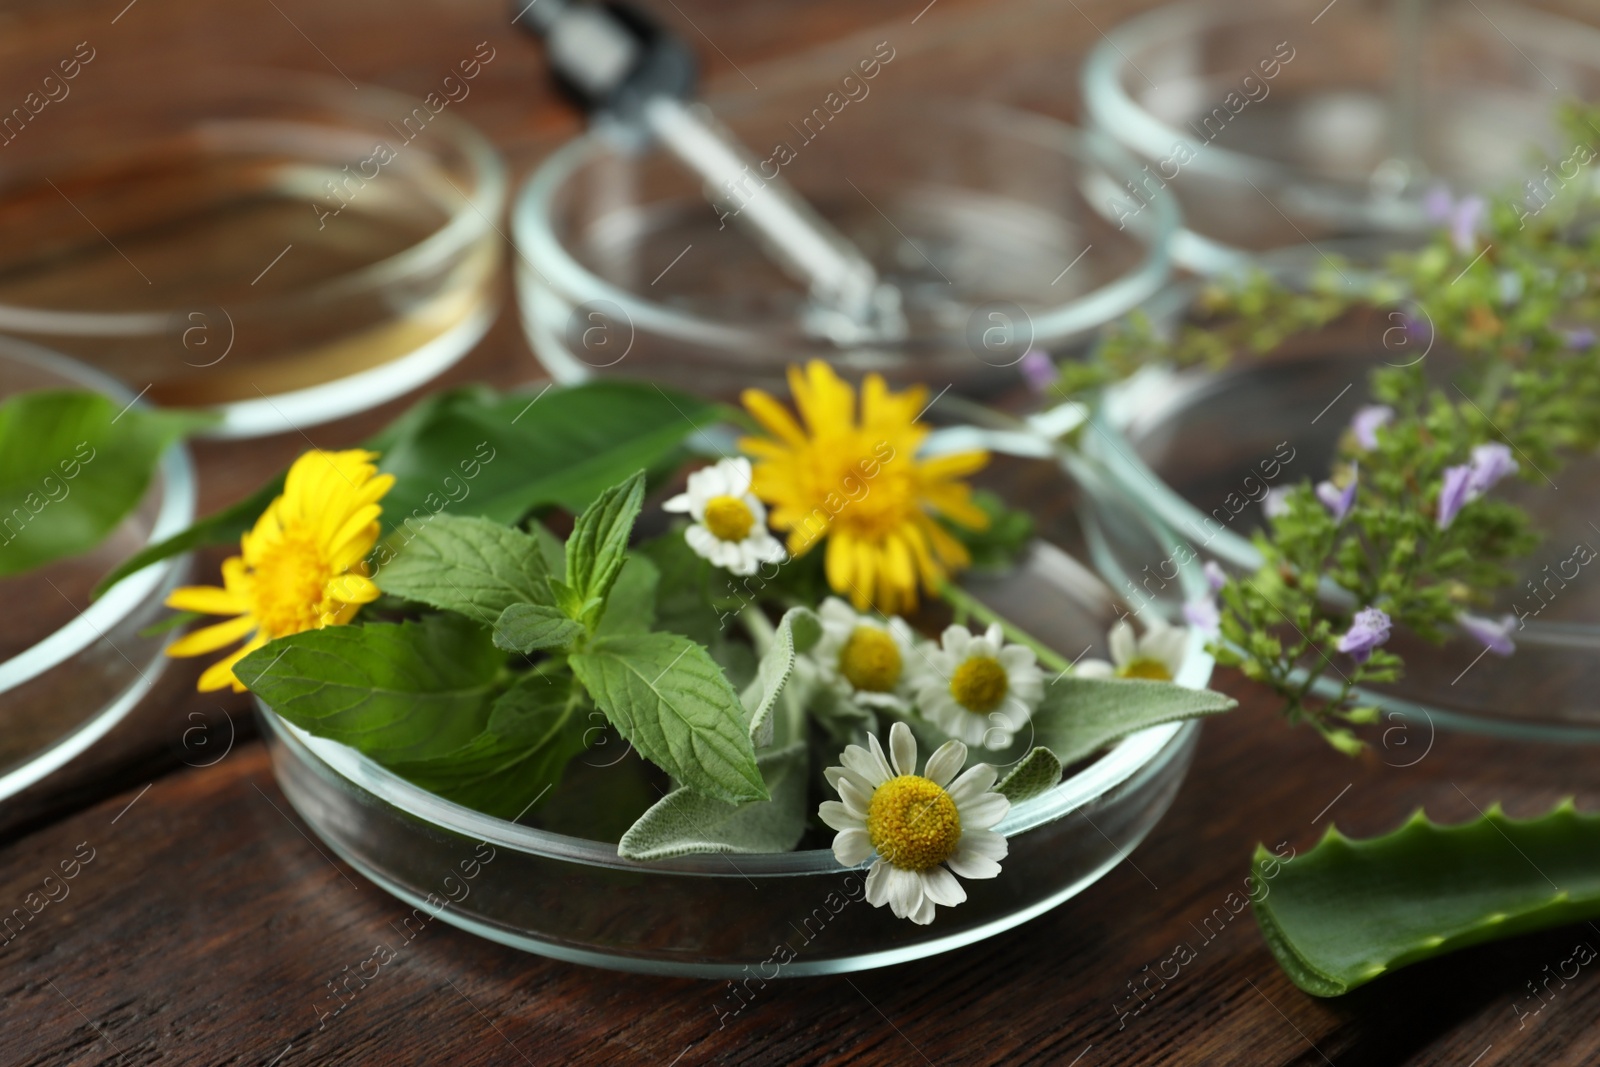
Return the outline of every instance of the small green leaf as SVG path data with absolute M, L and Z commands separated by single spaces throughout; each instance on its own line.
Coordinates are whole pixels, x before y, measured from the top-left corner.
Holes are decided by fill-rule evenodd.
M 586 631 L 583 625 L 575 621 L 559 608 L 541 604 L 516 603 L 505 608 L 494 625 L 493 640 L 497 647 L 526 655 L 534 651 L 565 647 Z
M 549 574 L 537 540 L 529 534 L 480 517 L 460 517 L 442 513 L 421 525 L 374 578 L 385 592 L 472 618 L 489 625 L 513 604 L 551 604 L 553 597 L 547 581 Z M 402 536 L 398 533 L 391 538 L 390 545 Z
M 571 666 L 594 700 L 616 728 L 645 757 L 690 789 L 732 803 L 768 798 L 748 734 L 744 710 L 725 675 L 703 647 L 678 635 L 656 633 L 604 638 L 570 658 Z
M 17 574 L 58 559 L 86 552 L 105 539 L 140 502 L 164 451 L 176 441 L 213 420 L 192 415 L 124 406 L 101 394 L 82 391 L 54 390 L 16 394 L 0 404 L 0 577 Z
M 636 860 L 652 860 L 697 853 L 768 853 L 792 851 L 803 835 L 806 823 L 806 746 L 800 742 L 759 757 L 758 764 L 772 799 L 733 805 L 680 787 L 658 801 L 624 834 L 617 848 L 621 857 Z
M 1213 691 L 1189 689 L 1169 683 L 1136 679 L 1091 679 L 1068 675 L 1048 684 L 1042 704 L 1033 714 L 1034 743 L 1048 748 L 1065 767 L 1126 736 L 1155 725 L 1224 712 L 1236 706 L 1235 700 Z
M 566 544 L 567 584 L 586 601 L 606 598 L 627 557 L 627 546 L 633 525 L 642 507 L 645 481 L 644 472 L 640 470 L 626 481 L 603 492 L 576 520 L 573 531 Z
M 785 614 L 760 660 L 756 678 L 741 695 L 741 700 L 749 715 L 749 733 L 753 744 L 758 748 L 772 745 L 774 738 L 772 711 L 795 666 L 797 652 L 805 652 L 815 645 L 821 636 L 821 624 L 814 612 L 804 608 L 793 608 Z M 799 738 L 785 738 L 787 742 Z
M 1015 804 L 1039 795 L 1060 784 L 1063 766 L 1050 749 L 1041 746 L 1033 748 L 1024 759 L 1013 767 L 996 785 L 995 790 Z
M 1297 986 L 1316 996 L 1339 996 L 1385 973 L 1468 946 L 1600 916 L 1600 815 L 1576 813 L 1569 799 L 1539 819 L 1508 819 L 1495 804 L 1483 817 L 1455 826 L 1434 825 L 1420 811 L 1392 834 L 1353 841 L 1332 828 L 1312 850 L 1287 860 L 1258 846 L 1251 867 L 1260 890 L 1254 909 L 1265 939 L 1283 969 Z
M 482 627 L 456 615 L 436 615 L 414 622 L 332 626 L 277 639 L 243 659 L 234 669 L 239 679 L 283 718 L 317 736 L 344 743 L 382 762 L 430 757 L 461 747 L 483 730 L 489 715 L 495 681 L 503 659 Z
M 428 758 L 391 761 L 388 767 L 421 787 L 453 801 L 499 818 L 518 819 L 539 804 L 559 781 L 566 764 L 584 748 L 585 721 L 581 712 L 587 701 L 572 677 L 566 673 L 529 673 L 495 701 L 485 729 L 460 748 Z
M 655 607 L 659 574 L 654 564 L 647 558 L 630 553 L 609 594 L 596 632 L 598 636 L 606 636 L 648 632 L 655 622 Z

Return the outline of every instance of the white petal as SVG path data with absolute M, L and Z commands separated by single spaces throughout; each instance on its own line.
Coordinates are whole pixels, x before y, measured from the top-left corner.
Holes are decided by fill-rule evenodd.
M 890 874 L 895 870 L 885 861 L 879 858 L 869 870 L 864 889 L 865 899 L 875 907 L 882 907 L 889 899 Z
M 1145 655 L 1168 666 L 1170 674 L 1176 675 L 1185 657 L 1189 637 L 1187 629 L 1176 627 L 1163 627 L 1158 630 L 1152 629 L 1146 636 L 1143 642 L 1143 650 Z
M 967 747 L 958 740 L 950 740 L 941 745 L 929 758 L 924 772 L 925 776 L 941 787 L 946 786 L 960 770 L 966 761 Z
M 824 801 L 819 806 L 818 815 L 821 821 L 833 829 L 840 831 L 851 829 L 864 828 L 865 824 L 861 817 L 851 812 L 846 805 L 838 801 Z
M 1004 634 L 1000 623 L 991 623 L 983 635 L 986 641 L 997 654 L 1004 642 Z
M 869 809 L 872 793 L 860 790 L 856 784 L 847 777 L 842 779 L 837 783 L 836 787 L 846 808 L 856 817 L 864 819 Z
M 1008 844 L 1005 836 L 990 830 L 964 830 L 958 845 L 957 852 L 986 858 L 997 861 L 1004 858 L 1008 853 Z
M 876 755 L 856 745 L 846 747 L 840 758 L 846 768 L 863 778 L 874 788 L 888 780 L 891 776 L 880 755 Z M 876 739 L 871 739 L 873 746 L 877 744 Z
M 742 496 L 748 493 L 752 478 L 752 469 L 750 461 L 745 456 L 725 460 L 719 465 L 723 467 L 730 494 L 734 496 Z
M 689 513 L 692 506 L 691 498 L 688 493 L 681 493 L 670 498 L 662 504 L 663 510 L 675 513 Z
M 949 858 L 946 863 L 955 874 L 968 879 L 986 879 L 996 877 L 1001 871 L 999 863 L 992 859 L 978 854 L 970 850 L 958 849 L 957 853 Z
M 963 831 L 967 828 L 986 830 L 1000 822 L 1009 810 L 1011 802 L 1005 797 L 996 793 L 988 792 L 964 801 L 957 806 Z
M 972 641 L 972 635 L 967 628 L 957 625 L 950 625 L 943 633 L 941 637 L 941 645 L 944 651 L 950 654 L 957 663 L 966 658 L 968 649 Z
M 824 600 L 818 610 L 819 617 L 826 623 L 833 622 L 853 627 L 856 623 L 858 618 L 855 612 L 840 598 L 830 596 Z
M 823 774 L 827 783 L 837 791 L 838 787 L 838 782 L 844 778 L 848 772 L 843 767 L 837 766 L 824 768 Z
M 1118 666 L 1124 665 L 1136 658 L 1138 654 L 1138 643 L 1132 626 L 1126 619 L 1122 619 L 1111 629 L 1108 640 L 1112 661 Z
M 925 898 L 922 886 L 922 880 L 918 872 L 891 867 L 890 880 L 890 896 L 891 908 L 898 917 L 909 918 L 922 904 Z
M 855 867 L 866 861 L 871 855 L 873 850 L 869 834 L 865 829 L 850 828 L 837 833 L 833 845 L 833 851 L 838 862 L 844 867 Z
M 967 894 L 954 875 L 942 866 L 936 866 L 922 873 L 924 893 L 929 900 L 941 906 L 952 907 L 966 901 Z
M 959 808 L 968 800 L 976 797 L 988 791 L 997 779 L 997 769 L 990 764 L 979 763 L 965 771 L 947 790 Z
M 1072 670 L 1072 674 L 1078 677 L 1087 678 L 1103 679 L 1115 677 L 1115 670 L 1112 664 L 1100 659 L 1080 660 Z
M 893 777 L 894 773 L 877 736 L 873 734 L 868 734 L 869 750 L 883 776 L 883 781 Z
M 909 727 L 904 722 L 895 722 L 890 729 L 890 745 L 893 768 L 897 775 L 915 775 L 917 771 L 917 747 L 915 739 Z
M 921 905 L 907 917 L 916 925 L 930 925 L 935 917 L 935 905 L 933 901 L 924 895 Z
M 684 535 L 686 543 L 701 557 L 715 562 L 715 555 L 717 548 L 721 543 L 709 529 L 698 523 L 687 528 Z
M 1027 669 L 1036 665 L 1036 654 L 1032 649 L 1022 645 L 1009 645 L 999 651 L 997 659 L 1010 675 Z

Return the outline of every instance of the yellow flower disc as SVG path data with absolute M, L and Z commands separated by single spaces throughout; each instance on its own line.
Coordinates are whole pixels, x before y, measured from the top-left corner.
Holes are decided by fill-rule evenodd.
M 855 690 L 883 693 L 892 691 L 899 682 L 903 669 L 903 661 L 898 645 L 888 633 L 874 626 L 861 625 L 855 628 L 839 652 L 838 669 Z
M 914 775 L 903 775 L 891 779 L 876 789 L 869 804 L 866 825 L 872 845 L 884 860 L 901 869 L 921 871 L 934 867 L 955 854 L 961 835 L 959 814 L 954 802 L 946 791 L 930 779 Z
M 1145 679 L 1171 682 L 1173 677 L 1166 665 L 1158 660 L 1146 657 L 1138 657 L 1118 668 L 1117 675 L 1124 678 Z
M 703 522 L 707 529 L 721 541 L 738 543 L 746 539 L 754 524 L 755 518 L 750 508 L 741 500 L 733 496 L 724 495 L 711 498 L 705 505 Z
M 993 657 L 973 657 L 962 663 L 953 674 L 949 687 L 952 697 L 967 711 L 977 714 L 986 714 L 998 708 L 1008 693 L 1009 681 L 1003 666 Z

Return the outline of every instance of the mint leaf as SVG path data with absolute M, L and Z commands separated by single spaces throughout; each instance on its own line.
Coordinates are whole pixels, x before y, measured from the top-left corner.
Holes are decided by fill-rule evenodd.
M 460 804 L 499 818 L 517 820 L 542 801 L 561 777 L 567 762 L 584 749 L 585 720 L 580 710 L 587 705 L 582 691 L 568 673 L 529 673 L 495 701 L 486 728 L 462 747 L 428 758 L 390 761 L 389 768 L 421 787 Z
M 1061 781 L 1063 768 L 1061 763 L 1049 748 L 1035 747 L 999 781 L 994 790 L 1015 804 L 1046 792 Z
M 512 604 L 551 604 L 548 569 L 535 536 L 480 517 L 459 517 L 441 513 L 419 527 L 375 577 L 384 592 L 460 614 L 490 625 Z
M 277 639 L 243 659 L 234 669 L 238 677 L 281 717 L 315 735 L 344 743 L 382 762 L 433 756 L 462 746 L 483 730 L 488 718 L 495 681 L 503 660 L 483 628 L 460 616 L 436 615 L 414 622 L 334 626 Z
M 677 635 L 654 633 L 604 638 L 569 658 L 573 669 L 599 707 L 620 732 L 645 757 L 687 787 L 705 795 L 733 803 L 768 798 L 748 735 L 744 710 L 725 675 L 702 646 Z
M 566 544 L 566 583 L 583 601 L 604 600 L 627 558 L 627 546 L 633 525 L 642 507 L 645 474 L 641 470 L 625 481 L 603 492 L 576 520 L 573 531 Z
M 1169 683 L 1135 679 L 1090 679 L 1068 675 L 1047 685 L 1043 702 L 1031 717 L 1035 744 L 1048 748 L 1064 767 L 1093 754 L 1114 741 L 1150 726 L 1224 712 L 1236 706 L 1236 701 L 1214 691 L 1189 689 Z
M 565 647 L 585 632 L 584 626 L 572 619 L 561 609 L 541 604 L 516 603 L 505 608 L 494 625 L 493 640 L 496 647 L 524 654 L 539 650 Z
M 0 577 L 21 573 L 54 560 L 87 552 L 107 537 L 139 503 L 149 485 L 160 457 L 173 442 L 213 420 L 193 415 L 124 406 L 101 394 L 83 391 L 55 390 L 19 393 L 0 403 Z
M 822 633 L 820 621 L 814 613 L 804 608 L 794 608 L 785 614 L 759 661 L 756 677 L 741 695 L 741 701 L 749 715 L 749 736 L 757 748 L 772 744 L 774 735 L 771 713 L 795 666 L 797 652 L 806 652 L 817 643 Z M 792 742 L 800 738 L 785 738 Z
M 636 554 L 630 554 L 608 596 L 596 633 L 600 636 L 606 636 L 649 632 L 655 620 L 655 608 L 659 572 L 650 560 Z
M 772 799 L 735 805 L 682 788 L 672 791 L 651 807 L 629 828 L 618 844 L 618 854 L 626 859 L 651 860 L 696 853 L 764 853 L 792 851 L 805 831 L 807 747 L 802 742 L 761 756 L 758 763 Z

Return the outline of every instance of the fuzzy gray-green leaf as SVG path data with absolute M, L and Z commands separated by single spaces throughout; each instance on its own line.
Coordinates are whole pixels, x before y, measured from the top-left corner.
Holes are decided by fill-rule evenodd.
M 1041 746 L 1034 748 L 999 781 L 994 790 L 1015 804 L 1046 792 L 1061 781 L 1062 765 L 1050 749 Z
M 759 663 L 756 677 L 741 695 L 741 700 L 749 716 L 749 733 L 753 744 L 758 748 L 770 745 L 773 741 L 772 712 L 794 669 L 797 652 L 806 652 L 817 643 L 821 634 L 821 624 L 814 612 L 804 608 L 793 608 L 784 615 Z
M 1042 704 L 1032 715 L 1033 743 L 1049 748 L 1064 767 L 1090 755 L 1117 740 L 1151 726 L 1224 712 L 1236 706 L 1236 701 L 1214 691 L 1190 689 L 1168 683 L 1135 679 L 1091 679 L 1067 675 L 1048 684 Z
M 624 835 L 618 845 L 619 855 L 629 859 L 650 860 L 695 853 L 764 853 L 792 851 L 804 833 L 806 820 L 806 745 L 799 743 L 760 756 L 758 763 L 772 799 L 734 805 L 682 788 L 673 791 L 649 808 Z

